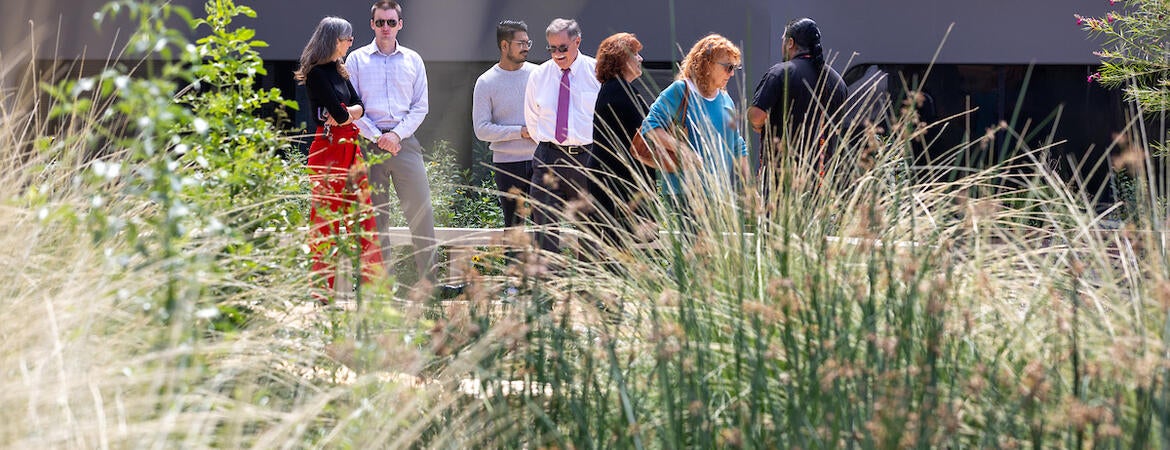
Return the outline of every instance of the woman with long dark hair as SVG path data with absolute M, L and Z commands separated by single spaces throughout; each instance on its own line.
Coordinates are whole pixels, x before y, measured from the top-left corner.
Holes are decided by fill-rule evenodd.
M 590 193 L 596 202 L 598 216 L 595 220 L 610 245 L 619 245 L 621 233 L 638 231 L 638 224 L 650 221 L 644 204 L 655 196 L 657 171 L 640 163 L 631 156 L 629 149 L 632 138 L 638 131 L 649 107 L 641 94 L 631 83 L 642 74 L 640 50 L 644 47 L 632 33 L 617 33 L 603 40 L 596 55 L 596 75 L 601 85 L 595 105 L 593 135 L 594 146 L 590 168 L 593 175 L 590 185 Z
M 342 223 L 349 232 L 357 232 L 360 226 L 361 272 L 364 280 L 384 274 L 380 248 L 375 238 L 376 228 L 363 159 L 356 141 L 360 133 L 353 122 L 361 117 L 364 111 L 360 98 L 351 83 L 342 61 L 353 42 L 353 28 L 349 22 L 335 17 L 326 17 L 319 23 L 301 55 L 299 68 L 294 74 L 294 78 L 306 86 L 312 114 L 317 127 L 308 157 L 311 185 L 311 217 L 310 246 L 313 257 L 312 274 L 318 284 L 322 279 L 331 293 L 334 288 L 335 272 L 334 259 L 344 252 L 333 251 Z M 328 303 L 330 297 L 316 292 L 315 297 L 323 303 Z

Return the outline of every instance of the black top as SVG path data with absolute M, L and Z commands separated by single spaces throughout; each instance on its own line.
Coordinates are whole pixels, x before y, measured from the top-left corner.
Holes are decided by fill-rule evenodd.
M 756 88 L 752 105 L 769 113 L 770 129 L 764 129 L 764 138 L 778 138 L 787 134 L 794 139 L 809 140 L 809 134 L 820 129 L 825 113 L 832 115 L 838 112 L 848 96 L 848 90 L 840 75 L 828 65 L 824 65 L 822 70 L 817 70 L 809 54 L 799 54 L 791 60 L 774 65 L 764 75 Z
M 590 183 L 590 192 L 600 208 L 628 225 L 617 210 L 617 202 L 628 203 L 640 184 L 634 178 L 635 171 L 650 186 L 655 186 L 656 170 L 642 165 L 630 156 L 628 148 L 635 133 L 640 129 L 649 107 L 640 92 L 622 78 L 618 77 L 606 81 L 601 85 L 595 105 L 593 138 L 594 146 L 591 167 L 596 170 L 596 175 L 602 184 Z
M 349 120 L 349 115 L 346 107 L 363 104 L 350 81 L 342 76 L 338 70 L 337 61 L 313 67 L 306 75 L 305 84 L 313 117 L 318 126 L 324 125 L 326 118 L 326 112 L 339 123 L 343 123 Z

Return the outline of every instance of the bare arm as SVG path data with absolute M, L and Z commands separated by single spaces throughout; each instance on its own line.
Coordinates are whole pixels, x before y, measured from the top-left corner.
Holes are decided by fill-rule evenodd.
M 753 129 L 758 133 L 762 132 L 764 126 L 768 118 L 768 113 L 765 111 L 755 106 L 750 106 L 747 111 L 747 115 L 749 123 Z

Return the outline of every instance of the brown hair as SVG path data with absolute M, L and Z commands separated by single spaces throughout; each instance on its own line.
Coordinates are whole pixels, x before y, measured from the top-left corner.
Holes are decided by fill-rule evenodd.
M 398 13 L 399 19 L 402 19 L 402 9 L 400 5 L 395 1 L 391 0 L 379 0 L 374 3 L 371 8 L 371 20 L 373 20 L 374 15 L 378 9 L 385 10 L 394 9 Z
M 634 34 L 622 32 L 612 35 L 604 39 L 597 50 L 596 63 L 596 78 L 603 83 L 613 78 L 624 78 L 624 73 L 628 63 L 643 47 Z
M 344 37 L 353 38 L 353 26 L 346 20 L 336 17 L 325 17 L 319 23 L 302 52 L 299 62 L 299 67 L 294 73 L 294 79 L 302 84 L 310 71 L 316 66 L 330 63 L 335 61 L 339 63 L 337 67 L 339 74 L 348 80 L 349 75 L 341 61 L 333 59 L 340 38 Z
M 741 52 L 729 39 L 717 34 L 709 34 L 696 42 L 680 65 L 679 79 L 690 79 L 704 95 L 714 89 L 713 82 L 707 75 L 711 67 L 720 56 L 726 55 L 731 57 L 737 64 L 741 58 Z

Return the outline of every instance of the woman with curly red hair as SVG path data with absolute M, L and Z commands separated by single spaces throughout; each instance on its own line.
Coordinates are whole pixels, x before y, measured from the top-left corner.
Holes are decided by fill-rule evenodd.
M 663 91 L 651 106 L 641 130 L 657 148 L 664 174 L 663 187 L 669 202 L 684 220 L 684 229 L 692 226 L 693 217 L 686 198 L 708 196 L 720 191 L 734 189 L 738 182 L 737 177 L 747 169 L 747 146 L 738 128 L 736 108 L 725 89 L 729 79 L 740 66 L 741 52 L 731 41 L 717 34 L 711 34 L 697 41 L 681 63 L 678 79 Z M 684 184 L 698 184 L 699 190 Z M 670 160 L 668 155 L 674 155 L 678 160 Z
M 589 188 L 596 202 L 598 216 L 596 220 L 604 237 L 613 245 L 621 244 L 620 233 L 634 231 L 638 223 L 649 221 L 645 208 L 645 197 L 654 195 L 654 188 L 657 175 L 655 170 L 640 163 L 631 157 L 628 149 L 648 110 L 648 106 L 641 94 L 631 83 L 642 74 L 640 50 L 644 47 L 632 33 L 617 33 L 606 38 L 601 43 L 596 54 L 596 75 L 601 85 L 595 106 L 593 134 L 594 146 L 590 168 L 593 175 Z

